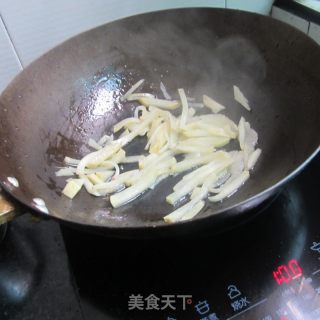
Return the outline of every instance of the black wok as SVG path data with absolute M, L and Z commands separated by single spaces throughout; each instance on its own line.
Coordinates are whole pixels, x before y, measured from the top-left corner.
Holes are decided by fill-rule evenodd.
M 0 178 L 3 189 L 20 203 L 41 215 L 114 234 L 127 233 L 135 234 L 140 230 L 151 232 L 212 224 L 216 225 L 232 217 L 240 217 L 251 208 L 255 207 L 301 170 L 319 150 L 320 98 L 320 49 L 317 44 L 302 33 L 282 23 L 260 15 L 231 10 L 202 8 L 171 10 L 135 16 L 108 24 L 79 35 L 52 50 L 33 63 L 17 76 L 0 97 Z M 65 182 L 65 178 L 56 178 L 54 174 L 66 155 L 78 158 L 88 152 L 86 142 L 90 137 L 97 138 L 112 131 L 112 125 L 132 113 L 134 103 L 119 103 L 119 96 L 141 77 L 148 81 L 142 90 L 159 94 L 159 81 L 163 81 L 170 92 L 175 94 L 177 88 L 182 87 L 188 90 L 189 95 L 200 98 L 203 93 L 211 94 L 220 102 L 227 106 L 226 114 L 237 122 L 242 114 L 249 121 L 259 134 L 259 145 L 263 153 L 249 181 L 236 194 L 219 204 L 208 204 L 203 212 L 191 221 L 165 227 L 162 217 L 173 209 L 164 202 L 171 182 L 164 182 L 152 192 L 147 193 L 139 199 L 119 209 L 112 209 L 107 199 L 95 198 L 83 191 L 72 201 L 60 194 Z M 244 91 L 252 106 L 252 112 L 248 112 L 233 100 L 232 84 L 237 85 Z M 7 177 L 14 177 L 19 181 L 19 187 L 14 187 Z M 46 207 L 39 207 L 33 198 L 44 199 Z M 128 152 L 136 153 L 138 146 L 134 144 Z

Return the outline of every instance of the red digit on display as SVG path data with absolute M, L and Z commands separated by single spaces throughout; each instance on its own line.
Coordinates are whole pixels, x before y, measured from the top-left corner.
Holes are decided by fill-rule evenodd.
M 285 283 L 289 283 L 292 279 L 288 271 L 288 268 L 284 265 L 282 265 L 278 267 L 276 271 L 273 272 L 274 277 L 276 280 L 278 284 Z
M 302 275 L 302 270 L 298 264 L 299 263 L 295 260 L 291 260 L 288 264 L 289 267 L 291 271 L 294 276 L 294 277 L 298 277 Z
M 288 283 L 292 281 L 294 279 L 302 275 L 302 270 L 296 260 L 290 260 L 288 264 L 288 266 L 284 265 L 280 265 L 276 270 L 277 271 L 273 271 L 273 276 L 279 285 L 282 283 Z

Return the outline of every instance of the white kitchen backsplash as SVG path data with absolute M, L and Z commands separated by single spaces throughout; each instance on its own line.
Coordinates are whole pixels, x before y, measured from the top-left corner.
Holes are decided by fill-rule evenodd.
M 309 29 L 308 33 L 310 37 L 314 40 L 320 45 L 320 26 L 312 22 L 310 22 Z
M 294 27 L 307 34 L 308 33 L 309 25 L 309 21 L 308 21 L 285 10 L 274 6 L 272 9 L 272 13 L 271 14 L 273 18 L 280 20 Z
M 7 86 L 8 82 L 22 69 L 22 67 L 17 56 L 7 32 L 4 24 L 0 15 L 0 91 Z
M 267 15 L 270 13 L 272 5 L 274 1 L 272 0 L 226 0 L 226 7 L 232 9 L 240 9 L 245 11 L 256 12 L 262 14 Z
M 21 68 L 27 65 L 42 54 L 63 41 L 81 32 L 113 20 L 139 13 L 171 8 L 188 7 L 225 7 L 269 14 L 273 1 L 269 0 L 150 0 L 57 0 L 53 1 L 45 0 L 0 0 L 0 13 L 6 26 L 0 25 L 0 92 L 4 89 L 7 84 Z

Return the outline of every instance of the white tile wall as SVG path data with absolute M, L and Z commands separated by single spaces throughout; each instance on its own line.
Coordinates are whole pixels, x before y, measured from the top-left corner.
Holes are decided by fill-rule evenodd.
M 258 13 L 267 15 L 270 14 L 272 5 L 274 1 L 275 0 L 263 0 L 265 1 L 259 0 L 226 0 L 226 6 L 227 8 L 238 9 L 246 11 L 256 12 Z
M 320 45 L 320 26 L 311 22 L 310 21 L 309 32 L 308 30 L 308 35 L 313 39 Z
M 291 25 L 295 27 L 305 33 L 308 33 L 309 25 L 309 21 L 306 20 L 293 14 L 274 6 L 272 10 L 271 16 L 275 18 Z
M 76 34 L 107 22 L 127 16 L 135 14 L 169 8 L 210 6 L 211 7 L 225 7 L 225 0 L 119 0 L 57 0 L 53 1 L 45 0 L 30 0 L 26 1 L 16 0 L 1 0 L 0 5 L 0 11 L 5 21 L 15 47 L 24 67 L 40 55 L 64 40 Z
M 12 79 L 22 68 L 22 67 L 15 52 L 7 32 L 3 22 L 0 15 L 0 93 Z

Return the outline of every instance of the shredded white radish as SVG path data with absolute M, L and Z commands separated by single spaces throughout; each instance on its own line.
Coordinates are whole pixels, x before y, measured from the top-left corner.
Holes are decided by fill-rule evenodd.
M 197 166 L 205 164 L 213 160 L 216 156 L 214 153 L 204 154 L 206 155 L 199 157 L 195 157 L 188 159 L 186 159 L 177 163 L 173 166 L 172 167 L 172 171 L 175 173 L 179 173 L 190 169 Z
M 230 177 L 231 175 L 229 171 L 228 170 L 224 170 L 217 175 L 217 179 L 209 188 L 209 192 L 212 193 L 218 193 L 220 192 L 220 188 L 219 187 L 225 183 Z
M 167 215 L 163 218 L 166 223 L 172 223 L 180 221 L 185 214 L 193 208 L 193 204 L 188 203 L 180 207 L 174 211 Z
M 246 181 L 250 176 L 249 171 L 243 171 L 239 176 L 230 182 L 228 184 L 228 182 L 222 187 L 220 192 L 216 195 L 211 197 L 209 197 L 209 200 L 213 202 L 217 202 L 222 200 L 227 197 L 231 195 L 239 189 Z
M 139 113 L 141 112 L 142 114 L 146 112 L 147 110 L 145 106 L 141 105 L 142 106 L 138 106 L 135 110 L 134 113 L 134 117 L 137 118 L 139 118 Z
M 190 196 L 190 200 L 192 200 L 196 198 L 194 197 L 198 197 L 200 193 L 202 188 L 200 187 L 195 187 L 192 192 Z
M 96 195 L 101 196 L 99 197 L 103 196 L 124 190 L 126 186 L 124 183 L 120 183 L 117 181 L 113 181 L 112 179 L 112 181 L 105 183 L 105 185 L 103 187 L 98 184 L 97 184 L 92 187 L 92 191 L 94 191 Z
M 114 138 L 113 135 L 106 135 L 102 136 L 99 140 L 98 143 L 100 146 L 104 146 L 107 142 L 109 142 L 113 141 Z
M 188 97 L 187 99 L 189 106 L 189 107 L 194 108 L 203 108 L 204 106 L 204 104 L 203 103 L 191 102 L 188 100 Z
M 144 81 L 144 79 L 139 80 L 137 83 L 135 83 L 121 98 L 120 96 L 120 101 L 125 101 L 127 98 L 128 97 L 142 85 Z
M 118 152 L 121 146 L 119 143 L 116 143 L 109 146 L 109 145 L 97 151 L 91 153 L 87 155 L 83 158 L 82 159 L 79 164 L 78 164 L 76 173 L 79 175 L 84 173 L 84 170 L 86 167 L 91 168 L 95 168 L 99 166 L 102 162 L 108 159 L 112 156 L 117 152 Z
M 157 113 L 152 113 L 154 114 L 150 114 L 148 118 L 146 118 L 143 122 L 139 124 L 137 128 L 128 134 L 122 137 L 118 140 L 117 141 L 122 147 L 126 145 L 130 142 L 136 137 L 141 134 L 157 116 Z
M 173 152 L 171 151 L 166 151 L 162 153 L 157 155 L 155 154 L 150 154 L 149 156 L 142 158 L 139 162 L 139 168 L 141 169 L 154 166 L 158 163 L 164 162 L 167 160 L 172 158 L 173 156 Z
M 80 190 L 83 184 L 87 191 L 94 196 L 101 197 L 109 195 L 111 205 L 116 208 L 126 204 L 135 199 L 145 192 L 155 189 L 158 184 L 164 180 L 187 171 L 164 197 L 169 204 L 176 205 L 184 201 L 188 201 L 163 218 L 165 222 L 170 223 L 191 219 L 202 211 L 205 205 L 207 197 L 211 202 L 218 202 L 230 196 L 240 188 L 250 176 L 249 171 L 253 168 L 261 154 L 261 149 L 256 147 L 258 139 L 258 134 L 242 116 L 237 126 L 230 118 L 218 112 L 226 109 L 223 105 L 206 95 L 203 95 L 203 103 L 196 103 L 194 99 L 186 96 L 184 89 L 178 89 L 180 100 L 172 100 L 164 84 L 160 81 L 160 88 L 165 99 L 159 99 L 149 93 L 134 93 L 142 84 L 145 80 L 141 80 L 136 83 L 121 97 L 121 101 L 136 101 L 140 103 L 135 109 L 130 117 L 121 120 L 112 127 L 118 138 L 104 134 L 99 140 L 89 139 L 88 145 L 97 150 L 86 154 L 81 160 L 65 157 L 64 162 L 67 167 L 60 168 L 56 173 L 57 177 L 69 176 L 63 194 L 72 199 Z M 126 156 L 125 146 L 142 136 L 146 137 L 145 152 L 131 156 Z M 246 108 L 250 109 L 248 102 L 238 87 L 234 86 L 235 99 Z M 231 151 L 218 150 L 233 140 L 238 141 L 239 149 Z M 207 114 L 198 114 L 199 108 L 206 106 L 211 112 Z M 181 112 L 173 111 L 181 106 Z M 125 170 L 129 164 L 131 170 Z
M 94 186 L 93 184 L 88 177 L 88 176 L 81 174 L 78 176 L 82 179 L 83 183 L 84 186 L 88 193 L 89 193 L 95 196 L 101 196 L 101 195 L 93 190 L 93 186 Z
M 233 180 L 239 177 L 242 173 L 245 168 L 244 157 L 244 155 L 242 151 L 233 151 L 229 152 L 229 156 L 230 155 L 232 159 L 232 163 L 230 166 L 228 172 L 227 170 L 228 175 L 224 180 L 220 185 L 222 185 L 221 187 L 215 186 L 216 187 L 209 190 L 213 193 L 219 193 L 222 189 L 224 186 L 223 184 Z
M 184 89 L 179 88 L 178 91 L 180 98 L 182 106 L 182 110 L 180 118 L 180 128 L 183 128 L 186 124 L 188 116 L 188 103 L 186 95 Z
M 204 177 L 214 171 L 214 170 L 218 172 L 223 171 L 223 167 L 228 167 L 232 164 L 232 160 L 228 153 L 222 151 L 218 151 L 217 153 L 216 151 L 216 157 L 209 163 L 200 167 L 185 175 L 173 188 L 174 191 L 177 191 L 191 181 L 192 181 L 199 178 L 199 177 L 204 176 Z M 223 166 L 220 165 L 223 164 Z
M 196 196 L 191 200 L 184 205 L 177 209 L 172 212 L 164 217 L 164 221 L 168 223 L 171 223 L 181 221 L 185 215 L 186 216 L 188 212 L 192 211 L 197 214 L 199 212 L 194 212 L 197 210 L 193 210 L 194 206 L 200 201 L 207 196 L 208 190 L 206 186 L 202 186 L 200 190 L 198 191 Z
M 114 168 L 115 170 L 114 176 L 118 176 L 120 173 L 120 169 L 118 163 L 116 161 L 106 160 L 108 161 L 104 161 L 102 164 L 104 168 L 109 169 Z M 121 160 L 117 161 L 120 162 L 121 162 Z
M 104 191 L 108 193 L 111 193 L 110 190 L 119 189 L 119 186 L 123 185 L 130 185 L 130 183 L 128 183 L 129 179 L 139 171 L 137 170 L 133 170 L 129 171 L 122 173 L 115 178 L 117 179 L 114 179 L 108 182 L 98 183 L 93 187 L 94 190 L 99 192 Z
M 92 174 L 87 175 L 88 178 L 93 185 L 100 184 L 98 183 L 103 183 L 103 181 L 94 173 Z
M 190 137 L 202 136 L 206 137 L 210 135 L 214 135 L 219 136 L 228 137 L 233 139 L 237 137 L 238 133 L 238 128 L 234 122 L 223 115 L 219 114 L 215 114 L 210 117 L 200 116 L 191 118 L 187 125 L 182 129 L 181 129 L 185 136 Z
M 113 176 L 115 172 L 112 170 L 107 170 L 105 171 L 97 172 L 95 173 L 97 177 L 99 177 L 102 182 L 106 182 L 108 180 Z
M 57 171 L 56 171 L 55 175 L 58 177 L 67 176 L 73 176 L 76 172 L 76 168 L 72 167 L 64 167 L 66 168 L 62 168 Z
M 200 201 L 195 204 L 191 201 L 169 214 L 164 217 L 164 221 L 168 223 L 172 223 L 185 220 L 190 219 L 200 212 L 204 205 L 204 201 Z
M 121 163 L 132 163 L 139 162 L 142 156 L 141 155 L 138 155 L 134 156 L 128 156 L 121 160 Z
M 257 155 L 259 158 L 259 154 L 255 154 L 252 159 L 251 157 L 250 163 L 254 162 L 253 164 L 249 164 L 249 159 L 251 155 L 254 151 L 258 140 L 258 136 L 257 132 L 253 129 L 251 127 L 249 123 L 249 122 L 244 121 L 246 120 L 242 116 L 241 118 L 238 125 L 239 131 L 239 138 L 238 136 L 240 148 L 243 152 L 244 161 L 245 165 L 248 170 L 254 166 L 255 162 L 253 158 Z
M 188 104 L 189 109 L 188 107 L 188 113 L 187 122 L 191 119 L 193 119 L 191 118 L 195 115 L 196 111 L 194 108 L 189 107 L 189 106 Z
M 259 148 L 257 149 L 252 153 L 250 155 L 247 162 L 247 170 L 252 170 L 255 165 L 257 161 L 261 154 L 262 150 Z
M 65 157 L 64 159 L 64 163 L 68 165 L 70 165 L 77 166 L 80 162 L 80 160 L 71 158 L 69 157 Z
M 244 159 L 243 152 L 239 151 L 233 151 L 229 152 L 229 154 L 231 157 L 233 161 L 232 164 L 229 169 L 229 172 L 231 176 L 231 178 L 236 177 L 240 175 L 244 169 L 245 165 L 244 163 Z
M 239 133 L 238 138 L 240 147 L 243 151 L 244 148 L 245 136 L 245 119 L 242 117 L 241 116 L 238 126 Z
M 234 99 L 246 109 L 249 111 L 251 111 L 248 100 L 241 91 L 236 85 L 233 86 L 234 94 Z
M 214 146 L 195 146 L 181 145 L 177 145 L 174 149 L 175 152 L 178 153 L 199 153 L 197 152 L 204 153 L 211 153 L 215 151 L 216 150 Z
M 125 204 L 139 196 L 141 194 L 152 185 L 155 183 L 156 179 L 157 178 L 155 173 L 150 172 L 149 174 L 145 174 L 145 175 L 141 177 L 137 183 L 120 192 L 115 194 L 110 197 L 110 201 L 113 207 L 116 208 Z
M 140 122 L 140 120 L 135 117 L 131 117 L 133 118 L 127 118 L 122 120 L 115 125 L 114 125 L 113 129 L 114 133 L 118 132 L 119 131 L 124 127 L 127 128 L 127 126 L 133 123 L 134 124 L 139 124 Z
M 215 159 L 217 160 L 212 161 L 208 164 L 203 166 L 196 170 L 198 174 L 193 175 L 192 179 L 185 180 L 183 184 L 181 180 L 180 182 L 181 187 L 177 188 L 174 188 L 175 191 L 167 196 L 166 199 L 167 202 L 174 205 L 178 201 L 180 200 L 192 191 L 196 187 L 204 182 L 209 175 L 218 173 L 226 168 L 231 164 L 229 160 L 221 160 Z
M 253 129 L 251 127 L 249 123 L 247 122 L 244 123 L 245 130 L 244 143 L 244 148 L 242 149 L 248 148 L 249 153 L 253 152 L 258 140 L 258 136 L 257 132 Z
M 225 109 L 225 107 L 210 97 L 206 95 L 203 95 L 203 104 L 208 108 L 214 113 L 217 113 Z
M 204 137 L 202 136 L 200 137 L 190 138 L 182 140 L 179 144 L 178 146 L 191 146 L 206 147 L 210 146 L 214 148 L 221 147 L 229 143 L 230 139 L 231 138 L 219 136 Z
M 83 180 L 81 179 L 71 179 L 66 185 L 62 192 L 64 195 L 71 199 L 73 199 L 77 193 L 81 190 L 83 184 Z
M 132 101 L 139 100 L 141 98 L 155 98 L 155 96 L 151 94 L 147 93 L 134 93 L 130 95 L 127 98 L 128 101 Z
M 168 92 L 167 91 L 165 86 L 162 81 L 161 83 L 160 81 L 160 88 L 165 99 L 170 100 L 172 99 Z
M 145 97 L 141 97 L 143 98 L 139 98 L 139 102 L 144 105 L 147 106 L 153 106 L 165 109 L 172 110 L 177 109 L 180 105 L 178 101 L 176 100 L 168 100 L 153 98 Z
M 193 218 L 195 216 L 202 210 L 205 205 L 205 201 L 202 200 L 197 203 L 184 215 L 182 217 L 180 220 L 181 221 L 189 220 Z
M 88 141 L 88 145 L 92 148 L 98 150 L 102 148 L 102 147 L 99 143 L 94 140 L 95 139 L 90 138 Z

